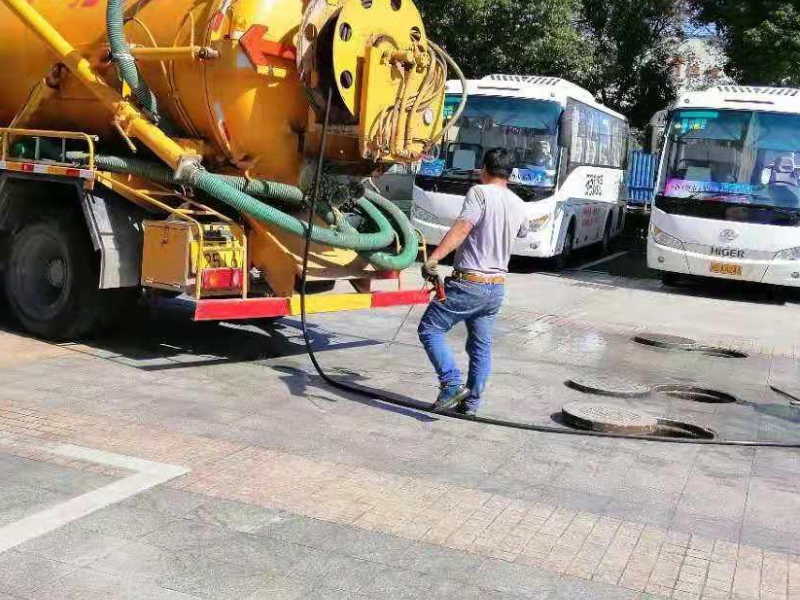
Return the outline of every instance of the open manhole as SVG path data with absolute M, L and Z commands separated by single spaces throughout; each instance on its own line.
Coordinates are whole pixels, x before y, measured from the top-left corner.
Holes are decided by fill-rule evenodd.
M 643 435 L 670 438 L 703 439 L 714 439 L 716 434 L 710 429 L 689 423 L 657 418 L 622 407 L 593 403 L 575 402 L 564 406 L 557 420 L 570 427 L 576 429 L 627 435 Z
M 746 353 L 735 350 L 725 348 L 708 346 L 697 346 L 688 350 L 701 353 L 708 356 L 724 358 L 747 358 L 748 356 Z
M 673 335 L 653 333 L 642 333 L 633 337 L 633 341 L 640 344 L 656 347 L 670 349 L 681 349 L 685 350 L 694 348 L 697 344 L 695 340 L 688 338 Z
M 714 440 L 716 436 L 713 430 L 693 424 L 677 421 L 665 419 L 657 419 L 657 427 L 655 435 L 661 437 Z
M 670 397 L 704 403 L 734 403 L 738 400 L 732 395 L 716 390 L 689 385 L 677 384 L 666 384 L 655 387 L 655 391 L 666 395 Z
M 579 391 L 593 394 L 628 398 L 643 397 L 648 395 L 652 392 L 651 387 L 625 377 L 610 373 L 608 374 L 597 374 L 579 375 L 571 378 L 564 383 L 569 387 Z

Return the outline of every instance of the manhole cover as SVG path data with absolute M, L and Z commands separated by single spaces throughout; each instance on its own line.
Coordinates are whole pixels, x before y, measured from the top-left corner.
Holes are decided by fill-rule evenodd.
M 688 385 L 676 384 L 666 384 L 655 387 L 655 391 L 671 397 L 704 403 L 733 403 L 737 401 L 736 397 L 727 393 L 711 389 Z
M 653 333 L 643 333 L 635 336 L 632 340 L 637 343 L 661 348 L 680 349 L 689 349 L 696 346 L 696 341 L 692 339 L 673 335 Z
M 647 396 L 651 391 L 650 387 L 641 383 L 625 377 L 610 373 L 608 374 L 603 374 L 581 375 L 573 377 L 565 382 L 567 386 L 580 391 L 594 394 L 630 398 Z
M 651 434 L 657 429 L 658 423 L 654 417 L 617 406 L 583 402 L 576 402 L 565 405 L 562 409 L 563 420 L 566 424 L 576 428 L 605 432 L 636 434 Z

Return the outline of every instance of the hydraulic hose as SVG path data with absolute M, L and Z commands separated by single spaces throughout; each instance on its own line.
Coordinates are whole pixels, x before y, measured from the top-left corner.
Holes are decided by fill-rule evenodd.
M 401 250 L 397 255 L 386 251 L 374 251 L 362 252 L 361 255 L 371 264 L 380 270 L 391 271 L 400 271 L 411 265 L 415 260 L 418 253 L 419 241 L 416 231 L 404 213 L 393 202 L 370 190 L 365 189 L 365 197 L 387 213 L 399 229 Z
M 305 236 L 309 224 L 297 218 L 258 200 L 243 190 L 258 193 L 263 199 L 298 204 L 303 202 L 303 193 L 299 188 L 265 180 L 248 180 L 242 177 L 213 174 L 199 168 L 190 173 L 187 183 L 203 191 L 237 210 L 258 220 L 278 227 L 297 236 Z M 393 243 L 396 235 L 391 223 L 371 201 L 364 197 L 357 200 L 356 205 L 377 227 L 379 231 L 372 233 L 362 233 L 352 229 L 343 231 L 317 226 L 310 227 L 313 241 L 334 247 L 365 251 L 377 251 Z M 167 185 L 176 184 L 171 170 L 159 164 L 125 157 L 96 156 L 95 161 L 98 168 L 113 172 L 137 175 Z M 416 255 L 416 244 L 413 243 L 413 257 L 408 260 L 409 251 L 396 256 L 388 253 L 375 253 L 373 266 L 381 270 L 403 269 L 409 265 Z M 390 213 L 401 227 L 404 239 L 408 239 L 406 230 L 413 231 L 407 218 L 392 203 L 371 192 L 371 198 L 379 198 L 384 209 L 389 212 L 393 206 L 397 212 Z M 85 160 L 86 153 L 70 152 L 67 157 L 71 160 Z M 373 256 L 368 254 L 367 258 L 371 263 Z
M 121 77 L 129 86 L 140 107 L 147 111 L 155 122 L 159 122 L 157 99 L 144 80 L 140 75 L 137 65 L 133 57 L 124 32 L 124 17 L 123 0 L 107 0 L 106 21 L 107 35 L 112 57 L 118 68 Z

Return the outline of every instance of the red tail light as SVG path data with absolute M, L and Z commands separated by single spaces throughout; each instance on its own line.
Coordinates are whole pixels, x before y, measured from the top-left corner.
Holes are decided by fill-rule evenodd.
M 243 276 L 241 269 L 229 268 L 210 268 L 202 270 L 202 288 L 205 290 L 216 290 L 241 289 Z

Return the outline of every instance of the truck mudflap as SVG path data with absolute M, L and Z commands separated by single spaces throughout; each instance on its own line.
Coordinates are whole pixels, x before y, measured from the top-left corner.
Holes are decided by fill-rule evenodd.
M 194 321 L 204 321 L 235 320 L 277 317 L 299 315 L 301 311 L 300 295 L 290 297 L 211 299 L 202 299 L 196 302 Z M 427 304 L 430 299 L 430 291 L 426 289 L 379 291 L 368 293 L 330 294 L 306 296 L 306 313 L 318 313 L 368 309 L 417 304 Z

